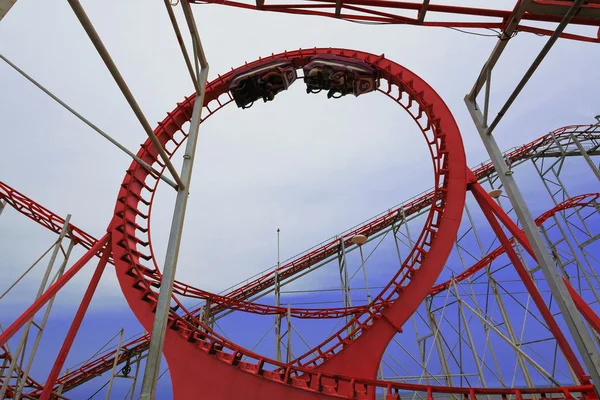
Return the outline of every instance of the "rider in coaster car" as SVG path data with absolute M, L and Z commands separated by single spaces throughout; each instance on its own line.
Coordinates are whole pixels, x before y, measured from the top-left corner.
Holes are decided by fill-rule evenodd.
M 274 100 L 275 94 L 281 90 L 285 89 L 285 84 L 283 78 L 278 72 L 272 71 L 267 73 L 261 77 L 261 81 L 265 84 L 266 89 L 264 98 L 270 100 Z
M 338 92 L 342 94 L 342 96 L 347 94 L 348 92 L 346 88 L 347 78 L 346 73 L 342 71 L 338 71 L 333 74 L 331 78 L 331 88 L 328 93 L 328 98 L 332 98 L 334 94 Z
M 322 89 L 324 85 L 325 78 L 323 76 L 325 73 L 324 69 L 320 67 L 314 67 L 309 71 L 308 76 L 310 82 L 307 87 L 306 92 L 311 94 L 311 90 L 316 89 Z

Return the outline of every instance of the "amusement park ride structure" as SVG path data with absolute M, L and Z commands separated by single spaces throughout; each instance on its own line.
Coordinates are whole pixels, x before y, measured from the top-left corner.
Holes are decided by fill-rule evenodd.
M 162 354 L 167 359 L 175 398 L 211 398 L 311 399 L 331 397 L 393 400 L 409 394 L 429 399 L 444 395 L 467 398 L 499 396 L 504 399 L 597 398 L 600 387 L 600 360 L 597 349 L 600 320 L 588 302 L 590 292 L 599 304 L 596 254 L 591 246 L 598 238 L 599 190 L 572 196 L 560 178 L 563 167 L 572 158 L 580 159 L 597 186 L 600 174 L 593 158 L 600 154 L 600 123 L 566 126 L 510 152 L 501 153 L 492 133 L 558 38 L 600 43 L 600 29 L 597 37 L 564 32 L 567 24 L 600 27 L 600 4 L 595 1 L 519 0 L 512 11 L 419 3 L 373 0 L 310 0 L 297 4 L 242 3 L 225 0 L 204 2 L 266 11 L 323 16 L 359 22 L 498 29 L 498 42 L 464 101 L 492 161 L 469 170 L 458 125 L 441 97 L 415 73 L 381 55 L 346 49 L 319 48 L 289 51 L 256 60 L 208 82 L 208 65 L 189 1 L 180 2 L 193 47 L 190 56 L 171 4 L 164 2 L 196 93 L 177 105 L 153 130 L 78 0 L 67 0 L 149 138 L 136 153 L 131 152 L 40 85 L 10 61 L 2 59 L 133 159 L 120 187 L 112 219 L 103 238 L 95 238 L 9 186 L 0 181 L 0 214 L 8 205 L 59 235 L 52 247 L 49 265 L 33 304 L 0 333 L 2 367 L 0 398 L 66 398 L 64 393 L 105 372 L 111 371 L 108 398 L 119 365 L 124 365 L 121 375 L 128 376 L 135 363 L 132 399 L 142 358 L 145 364 L 140 399 L 155 399 Z M 284 59 L 298 71 L 317 57 L 334 57 L 370 66 L 380 79 L 376 90 L 396 103 L 412 117 L 428 145 L 434 173 L 434 188 L 349 231 L 218 295 L 174 280 L 200 124 L 233 100 L 229 84 L 236 73 Z M 117 347 L 63 374 L 65 362 L 107 263 L 113 265 L 126 301 L 148 333 L 125 341 L 122 330 Z M 100 259 L 46 382 L 41 384 L 28 374 L 56 294 L 96 256 Z M 490 265 L 505 254 L 528 296 L 526 310 L 551 338 L 555 351 L 551 371 L 527 350 L 528 346 L 513 328 L 499 281 Z M 547 43 L 492 122 L 488 124 L 492 71 L 505 48 L 518 31 L 548 36 Z M 304 308 L 280 306 L 281 288 L 331 262 L 339 266 L 343 307 Z M 216 332 L 216 321 L 235 311 L 275 316 L 275 359 L 247 349 Z M 400 262 L 390 281 L 371 297 L 365 266 L 364 247 L 391 232 Z M 150 224 L 153 201 L 161 179 L 177 192 L 165 261 L 160 267 L 153 252 Z M 411 358 L 424 370 L 416 384 L 409 378 L 388 378 L 390 345 L 399 344 L 395 335 L 409 330 L 407 322 L 412 319 L 420 354 Z M 530 160 L 554 203 L 554 207 L 534 220 L 514 178 L 514 168 Z M 292 319 L 339 319 L 343 323 L 319 344 L 296 358 L 291 351 Z M 508 345 L 526 387 L 505 381 L 492 346 L 487 342 L 483 355 L 477 350 L 479 339 L 472 334 L 477 323 L 485 336 L 493 333 Z M 367 302 L 352 305 L 348 255 L 358 248 Z M 501 245 L 494 250 L 485 252 L 467 201 L 474 201 Z M 473 282 L 487 278 L 488 294 L 497 306 L 500 318 L 474 300 Z M 442 374 L 430 373 L 424 344 L 431 338 Z M 458 326 L 450 333 L 444 312 L 450 295 L 455 299 Z M 444 279 L 450 253 L 459 255 L 463 270 Z M 466 235 L 472 236 L 481 253 L 471 265 L 467 262 Z M 67 269 L 69 255 L 76 244 L 88 251 Z M 407 224 L 418 217 L 424 222 L 420 233 L 414 238 Z M 428 334 L 419 335 L 415 320 L 424 312 Z M 177 172 L 171 159 L 183 147 L 182 172 Z M 443 14 L 469 18 L 465 21 L 434 20 L 429 17 Z M 52 280 L 49 276 L 61 250 L 65 257 Z M 262 304 L 257 300 L 274 292 L 276 305 Z M 449 338 L 453 336 L 460 348 L 458 361 L 453 353 Z M 553 30 L 526 25 L 535 22 L 557 24 Z M 505 192 L 513 208 L 505 212 L 500 198 Z M 30 330 L 37 329 L 32 349 L 26 350 Z M 9 347 L 8 340 L 22 332 L 15 350 Z M 468 382 L 467 368 L 474 368 L 477 383 Z M 567 383 L 555 373 L 562 368 L 569 371 Z M 497 367 L 494 373 L 485 358 L 488 351 Z M 488 385 L 489 372 L 497 378 L 499 386 Z M 463 357 L 463 346 L 471 352 L 469 363 Z M 33 319 L 46 305 L 42 322 Z M 200 306 L 190 307 L 188 299 L 201 300 Z M 484 87 L 483 108 L 476 102 Z M 62 245 L 64 239 L 71 240 L 66 251 Z M 528 312 L 530 299 L 537 312 Z M 281 334 L 284 317 L 288 330 Z M 8 287 L 2 296 L 14 288 L 18 281 Z

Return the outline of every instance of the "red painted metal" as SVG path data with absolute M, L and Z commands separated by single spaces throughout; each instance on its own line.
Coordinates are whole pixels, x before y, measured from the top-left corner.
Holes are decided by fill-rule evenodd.
M 249 0 L 241 1 L 219 0 L 193 0 L 199 4 L 216 4 L 245 9 L 302 15 L 327 17 L 359 22 L 379 24 L 417 25 L 429 27 L 495 29 L 503 30 L 513 16 L 513 10 L 502 10 L 428 3 L 426 7 L 423 0 L 416 2 L 380 0 L 300 0 L 295 3 L 271 3 Z M 522 21 L 553 23 L 559 23 L 573 2 L 566 1 L 534 0 L 522 17 Z M 600 27 L 600 4 L 591 1 L 583 5 L 571 23 L 573 25 Z M 581 41 L 600 43 L 600 28 L 598 36 L 587 36 L 579 34 L 566 33 L 560 34 L 562 38 Z M 533 33 L 539 35 L 551 35 L 553 30 L 527 25 L 519 25 L 517 31 Z M 459 15 L 465 19 L 459 20 Z
M 175 281 L 174 292 L 183 296 L 201 299 L 210 299 L 213 305 L 211 312 L 216 312 L 225 308 L 262 314 L 284 313 L 286 309 L 250 302 L 242 301 L 274 285 L 274 271 L 270 271 L 257 278 L 220 296 L 181 282 Z M 430 206 L 433 198 L 433 190 L 370 221 L 342 235 L 346 248 L 352 245 L 351 238 L 357 234 L 371 236 L 399 221 L 403 214 L 408 217 Z M 0 181 L 0 199 L 5 199 L 7 203 L 26 216 L 58 234 L 65 221 L 61 217 Z M 284 264 L 278 270 L 280 279 L 291 277 L 336 254 L 339 248 L 339 240 L 333 240 L 311 250 Z M 553 144 L 555 138 L 569 134 L 571 130 L 587 130 L 592 125 L 572 125 L 560 128 L 506 154 L 506 158 L 509 162 L 514 163 L 525 159 L 533 153 Z M 96 243 L 97 239 L 71 224 L 68 236 L 88 249 Z M 494 170 L 492 163 L 488 162 L 473 170 L 475 177 L 481 179 L 490 175 Z M 600 135 L 593 133 L 578 136 L 580 141 L 600 140 Z M 311 317 L 308 309 L 295 309 L 299 311 L 293 317 L 304 318 Z M 149 191 L 154 192 L 160 181 L 156 180 Z M 153 273 L 146 277 L 153 281 L 158 276 Z M 148 216 L 148 231 L 151 217 Z M 333 315 L 342 315 L 333 310 Z M 228 103 L 220 103 L 220 108 Z M 215 112 L 218 108 L 212 109 L 211 113 Z M 138 225 L 138 229 L 146 229 Z M 326 318 L 331 315 L 322 315 Z
M 196 391 L 200 386 L 205 397 L 241 396 L 249 391 L 262 398 L 277 398 L 288 391 L 275 390 L 268 382 L 289 375 L 284 384 L 293 385 L 293 375 L 311 394 L 321 386 L 341 381 L 335 376 L 374 377 L 385 346 L 426 295 L 440 272 L 451 249 L 462 215 L 466 189 L 466 164 L 459 131 L 450 112 L 436 93 L 424 82 L 410 71 L 380 56 L 350 50 L 334 49 L 314 49 L 283 53 L 273 57 L 291 59 L 299 69 L 315 54 L 336 54 L 364 61 L 376 68 L 384 84 L 381 90 L 412 115 L 430 146 L 435 174 L 435 187 L 426 224 L 409 259 L 377 298 L 376 306 L 364 311 L 351 322 L 356 328 L 348 337 L 345 328 L 335 334 L 315 350 L 296 362 L 299 367 L 284 366 L 264 358 L 256 364 L 238 360 L 243 355 L 259 361 L 259 357 L 217 335 L 190 315 L 183 318 L 173 313 L 165 344 L 165 355 L 169 364 L 176 398 L 191 394 L 191 381 Z M 146 219 L 150 216 L 137 210 L 144 188 L 152 192 L 146 181 L 150 178 L 145 170 L 133 162 L 122 185 L 111 226 L 114 260 L 121 287 L 134 313 L 147 329 L 152 329 L 153 311 L 157 296 L 147 278 L 153 271 L 143 265 L 143 258 L 151 260 L 152 256 L 141 252 L 138 247 L 148 247 L 149 241 L 138 239 L 139 230 L 137 220 Z M 188 99 L 169 115 L 155 132 L 163 144 L 172 140 L 173 136 L 191 116 L 192 101 Z M 206 93 L 206 105 L 228 91 L 229 74 L 209 84 Z M 307 365 L 328 368 L 329 363 L 342 358 L 350 359 L 357 358 L 360 362 L 343 366 L 334 374 L 306 369 Z M 157 162 L 155 150 L 146 143 L 137 156 L 152 164 Z M 351 396 L 358 389 L 348 381 L 333 389 L 338 395 Z M 264 369 L 265 362 L 284 369 L 270 372 Z M 247 381 L 247 385 L 229 385 L 231 381 Z M 221 348 L 229 348 L 233 353 L 226 357 Z M 257 65 L 272 59 L 269 57 L 250 64 Z M 225 367 L 219 359 L 238 368 Z M 296 393 L 300 397 L 306 397 L 306 390 Z M 175 147 L 179 146 L 182 141 L 175 141 Z M 189 369 L 192 364 L 199 368 Z M 371 396 L 372 388 L 366 389 Z M 316 372 L 318 379 L 312 379 Z
M 501 245 L 489 253 L 475 264 L 461 273 L 457 275 L 452 279 L 434 286 L 429 295 L 434 296 L 446 290 L 451 286 L 452 282 L 459 283 L 469 278 L 479 271 L 485 268 L 494 260 L 505 252 L 504 247 Z M 566 209 L 570 208 L 592 206 L 600 197 L 600 193 L 590 193 L 576 196 L 568 199 L 542 214 L 535 221 L 536 225 L 540 226 L 546 221 L 557 213 Z M 509 242 L 514 243 L 514 238 L 511 238 Z
M 563 278 L 564 283 L 573 299 L 575 304 L 579 311 L 589 324 L 596 332 L 598 334 L 600 334 L 600 318 L 593 310 L 589 305 L 577 292 L 572 286 L 569 281 Z
M 110 240 L 103 251 L 103 254 L 92 277 L 84 295 L 64 341 L 40 396 L 40 400 L 48 400 L 52 394 L 55 383 L 69 353 L 74 340 L 77 334 L 102 275 L 111 253 Z
M 498 220 L 504 224 L 516 239 L 524 233 L 519 229 L 514 230 L 515 225 L 504 211 L 498 212 L 499 207 L 481 186 L 478 182 L 470 185 L 470 189 L 489 223 L 496 234 L 515 269 L 521 279 L 544 320 L 548 326 L 548 328 L 553 335 L 567 362 L 578 378 L 580 382 L 585 384 L 589 383 L 589 377 L 585 372 L 578 359 L 542 297 L 533 280 L 519 258 L 510 241 L 504 232 Z
M 60 233 L 64 224 L 65 220 L 33 200 L 4 183 L 0 181 L 0 199 L 4 200 L 17 211 L 41 225 L 58 234 Z M 90 235 L 71 224 L 69 224 L 66 236 L 87 249 L 89 249 L 98 241 Z
M 66 391 L 71 389 L 111 369 L 116 355 L 116 351 L 112 351 L 106 353 L 63 376 L 56 382 L 55 386 L 62 385 Z M 471 277 L 476 273 L 487 267 L 491 262 L 504 253 L 504 246 L 499 246 L 471 267 L 451 280 L 435 285 L 430 291 L 429 296 L 434 296 L 446 290 L 451 286 L 452 282 L 459 283 Z M 600 193 L 590 193 L 572 197 L 559 204 L 553 208 L 542 214 L 535 221 L 539 227 L 546 221 L 557 213 L 569 208 L 584 207 L 593 205 L 600 197 Z M 119 354 L 119 363 L 125 361 L 128 355 L 142 352 L 148 349 L 150 335 L 146 334 L 134 339 L 130 342 L 122 345 L 123 352 Z M 585 317 L 586 314 L 592 318 L 596 315 L 593 311 L 585 313 L 579 309 Z M 311 312 L 325 312 L 329 309 L 312 309 Z M 590 323 L 600 324 L 600 320 L 593 319 Z M 577 306 L 584 308 L 588 305 L 582 305 Z M 514 237 L 509 240 L 514 243 Z M 574 295 L 576 305 L 578 301 Z M 572 295 L 578 293 L 571 291 Z
M 3 365 L 0 369 L 0 387 L 2 387 L 5 379 L 9 379 L 11 378 L 4 375 L 13 358 L 5 345 L 0 347 L 0 363 Z M 25 381 L 24 387 L 24 391 L 32 392 L 41 389 L 42 385 L 40 384 L 30 376 L 28 375 Z M 6 395 L 7 398 L 14 398 L 14 387 L 8 385 Z M 13 376 L 23 376 L 23 372 L 21 369 L 19 364 L 17 363 Z M 7 365 L 4 368 L 4 363 Z
M 96 253 L 102 251 L 102 249 L 108 242 L 110 236 L 108 233 L 93 246 L 51 286 L 20 316 L 0 335 L 0 346 L 5 345 L 8 340 L 29 320 L 55 295 L 57 294 L 59 290 L 85 266 L 90 259 L 94 257 Z
M 59 379 L 55 385 L 63 384 L 66 389 L 75 387 L 111 368 L 114 360 L 114 353 L 108 353 L 84 365 Z M 11 188 L 7 191 L 8 186 L 0 182 L 0 197 L 5 199 L 19 211 L 26 210 L 25 214 L 35 221 L 44 221 L 44 215 L 54 215 L 53 213 Z M 552 135 L 568 134 L 568 130 L 580 128 L 584 130 L 590 126 L 583 125 L 564 127 L 507 154 L 507 158 L 513 162 L 526 158 L 533 151 L 538 151 L 544 146 L 552 143 Z M 566 201 L 539 217 L 536 222 L 541 223 L 559 210 L 570 207 L 585 206 L 598 197 L 598 194 L 588 194 L 575 197 Z M 485 261 L 502 253 L 504 249 L 500 247 L 464 273 L 454 278 L 460 280 L 465 279 L 486 265 Z M 140 352 L 147 349 L 149 335 L 144 335 L 123 346 L 134 352 Z M 493 171 L 493 166 L 487 163 L 475 170 L 477 178 L 485 177 Z M 383 223 L 369 222 L 352 232 L 361 232 L 365 230 L 383 227 Z M 434 295 L 448 286 L 443 284 L 434 287 L 429 294 Z M 418 205 L 419 201 L 430 203 L 426 199 L 430 198 L 430 193 L 410 203 Z M 54 217 L 55 225 L 59 230 L 65 221 L 59 217 Z M 74 226 L 74 232 L 83 232 L 83 236 L 92 238 L 92 246 L 95 242 L 94 238 Z M 327 309 L 307 309 L 314 313 L 327 312 Z M 392 219 L 380 217 L 373 221 L 383 221 L 388 222 Z M 226 307 L 235 307 L 235 303 L 227 301 Z M 36 215 L 36 210 L 43 210 L 43 215 Z M 589 136 L 588 140 L 596 140 L 595 136 Z M 123 359 L 127 356 L 122 353 L 119 358 Z M 400 214 L 399 210 L 394 210 L 396 215 Z M 46 223 L 39 222 L 43 225 L 49 227 Z M 390 212 L 383 217 L 394 214 Z

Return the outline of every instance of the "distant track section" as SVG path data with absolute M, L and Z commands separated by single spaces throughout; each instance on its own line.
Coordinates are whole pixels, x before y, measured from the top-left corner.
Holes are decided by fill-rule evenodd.
M 571 125 L 556 130 L 523 146 L 506 153 L 505 157 L 514 165 L 534 155 L 540 156 L 547 152 L 550 157 L 555 151 L 552 146 L 556 139 L 564 135 L 574 134 L 587 150 L 594 151 L 598 148 L 600 133 L 591 130 L 596 125 Z M 17 211 L 50 230 L 58 234 L 64 223 L 64 219 L 1 181 L 0 184 L 0 199 L 3 199 Z M 59 378 L 57 385 L 63 385 L 64 391 L 70 390 L 111 369 L 114 361 L 115 351 L 109 351 Z M 364 224 L 345 233 L 344 238 L 350 238 L 355 234 L 369 231 L 373 234 L 389 226 L 396 221 L 401 208 L 409 204 L 422 204 L 426 209 L 429 196 L 428 193 L 422 196 L 371 220 Z M 249 296 L 260 292 L 259 287 L 267 288 L 273 285 L 265 285 L 268 275 L 247 284 L 247 288 L 242 290 L 238 288 L 216 300 L 215 309 L 222 306 L 226 309 L 234 308 L 242 302 L 241 297 L 234 299 L 233 294 L 245 293 Z M 146 351 L 149 345 L 149 334 L 144 334 L 121 346 L 125 350 L 119 356 L 118 364 L 125 362 L 129 355 Z M 300 260 L 311 260 L 312 265 L 328 256 L 314 257 L 308 256 L 330 248 L 329 244 L 318 247 L 281 266 L 281 277 L 284 271 L 302 264 Z M 456 277 L 458 281 L 466 279 L 483 268 L 504 252 L 500 248 L 491 252 L 475 265 Z M 70 223 L 68 236 L 86 248 L 91 248 L 97 240 L 92 236 Z M 536 221 L 544 220 L 567 205 L 575 206 L 590 198 L 597 199 L 598 194 L 589 194 L 570 199 L 539 217 Z M 179 294 L 206 299 L 211 298 L 210 293 L 176 282 Z M 287 311 L 287 307 L 277 311 L 272 305 L 270 309 L 262 309 L 260 304 L 250 303 L 254 310 L 238 307 L 240 311 L 244 311 L 268 314 Z M 473 171 L 480 180 L 495 172 L 492 164 L 488 162 L 481 165 Z M 303 309 L 310 313 L 323 313 L 338 312 L 340 316 L 356 311 L 360 306 L 352 309 Z M 433 287 L 430 295 L 434 295 L 448 288 L 448 281 Z M 32 388 L 39 384 L 30 378 Z M 395 214 L 396 219 L 388 217 Z M 347 239 L 348 246 L 353 244 Z M 294 276 L 293 272 L 285 276 Z M 263 285 L 256 285 L 260 280 Z M 333 242 L 339 245 L 339 241 Z M 300 272 L 296 267 L 296 273 Z

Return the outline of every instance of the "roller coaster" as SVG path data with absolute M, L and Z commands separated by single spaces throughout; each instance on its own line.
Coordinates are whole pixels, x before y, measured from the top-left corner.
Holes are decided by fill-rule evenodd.
M 297 4 L 242 3 L 230 1 L 164 2 L 196 92 L 185 98 L 152 129 L 78 0 L 68 1 L 149 137 L 134 154 L 71 109 L 72 113 L 133 158 L 118 189 L 113 216 L 101 238 L 96 238 L 8 184 L 0 181 L 0 213 L 9 207 L 59 236 L 42 258 L 53 251 L 37 297 L 19 317 L 4 322 L 0 337 L 0 398 L 56 399 L 83 398 L 82 390 L 101 376 L 108 377 L 107 399 L 117 378 L 132 378 L 125 398 L 155 399 L 162 354 L 166 359 L 174 398 L 224 399 L 237 398 L 278 399 L 348 398 L 353 399 L 447 398 L 558 399 L 597 399 L 600 382 L 599 253 L 596 241 L 600 236 L 599 180 L 600 122 L 561 127 L 517 148 L 500 153 L 491 134 L 556 39 L 600 43 L 600 28 L 596 36 L 565 32 L 567 24 L 596 29 L 600 26 L 600 3 L 593 1 L 519 0 L 512 11 L 423 3 L 370 0 L 307 1 Z M 174 279 L 199 129 L 208 118 L 231 103 L 246 111 L 255 100 L 286 101 L 277 94 L 299 83 L 302 76 L 308 94 L 328 90 L 328 97 L 383 96 L 409 115 L 422 135 L 432 162 L 433 188 L 218 294 Z M 469 169 L 461 133 L 451 111 L 435 90 L 414 72 L 380 54 L 341 48 L 298 49 L 262 57 L 208 81 L 208 64 L 191 10 L 198 2 L 262 11 L 335 18 L 354 22 L 497 30 L 498 42 L 465 102 L 492 160 Z M 117 346 L 105 348 L 76 366 L 64 365 L 107 265 L 116 275 L 124 298 L 145 331 L 125 340 L 122 331 Z M 96 263 L 96 268 L 46 380 L 32 378 L 30 370 L 54 300 L 70 280 Z M 547 44 L 494 120 L 488 122 L 491 72 L 510 38 L 522 31 L 548 37 Z M 178 192 L 165 263 L 160 265 L 152 240 L 153 205 L 161 181 Z M 262 321 L 269 319 L 264 336 L 254 345 L 233 340 L 217 323 L 243 314 Z M 528 171 L 547 194 L 553 205 L 534 220 L 514 178 L 514 171 Z M 297 284 L 314 276 L 333 276 L 341 282 L 337 288 L 307 290 Z M 180 6 L 189 28 L 194 56 L 189 54 L 173 9 Z M 572 183 L 563 178 L 570 169 L 590 190 L 571 194 Z M 2 56 L 3 60 L 62 105 L 67 105 Z M 15 282 L 2 284 L 0 299 L 18 286 L 35 264 Z M 272 331 L 276 349 L 262 352 L 255 350 Z M 86 250 L 73 264 L 67 260 L 76 245 Z M 50 274 L 60 251 L 65 258 L 51 281 Z M 174 156 L 184 154 L 181 173 L 174 169 Z M 536 22 L 556 25 L 554 30 L 527 25 Z M 368 266 L 386 273 L 367 277 Z M 487 84 L 483 108 L 476 100 Z M 143 373 L 142 386 L 137 387 L 139 372 Z

